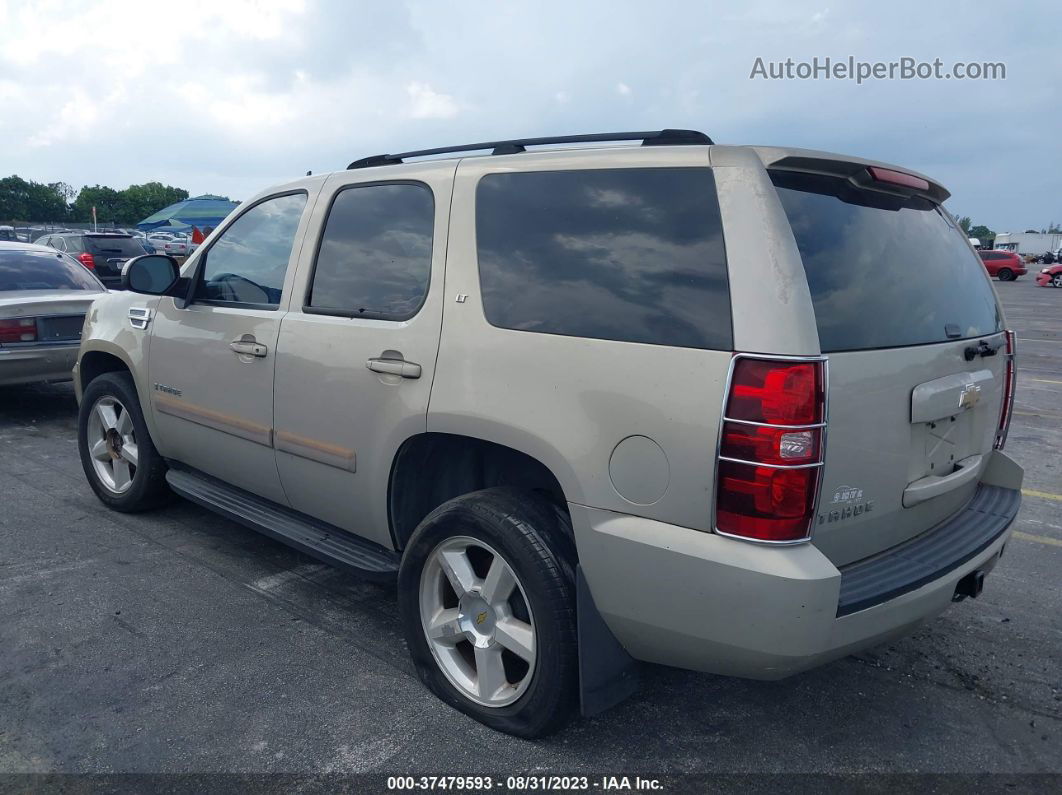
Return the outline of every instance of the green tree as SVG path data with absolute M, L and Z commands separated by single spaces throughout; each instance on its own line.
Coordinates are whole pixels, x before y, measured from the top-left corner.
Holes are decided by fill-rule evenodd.
M 963 216 L 958 219 L 959 225 L 965 233 L 969 236 L 971 224 L 971 218 L 967 216 Z
M 983 242 L 996 238 L 996 233 L 984 225 L 977 225 L 968 229 L 968 236 L 977 238 Z
M 8 220 L 39 221 L 58 221 L 65 220 L 67 216 L 67 199 L 62 193 L 60 187 L 62 183 L 45 184 L 25 180 L 15 175 L 0 179 L 0 219 Z
M 189 195 L 186 190 L 164 185 L 158 182 L 151 182 L 140 185 L 132 185 L 121 193 L 124 203 L 122 223 L 135 224 L 158 211 L 172 204 L 187 199 Z
M 124 207 L 120 192 L 112 188 L 105 186 L 83 186 L 72 206 L 72 220 L 79 222 L 92 222 L 92 207 L 96 208 L 97 220 L 102 223 L 124 223 Z

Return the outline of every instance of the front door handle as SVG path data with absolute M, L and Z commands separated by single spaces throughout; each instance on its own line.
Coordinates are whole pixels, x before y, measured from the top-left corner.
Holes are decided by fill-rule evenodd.
M 421 365 L 399 359 L 371 358 L 366 363 L 367 368 L 375 372 L 398 375 L 403 378 L 412 379 L 420 378 L 422 370 Z
M 268 348 L 263 344 L 257 342 L 253 336 L 249 335 L 245 335 L 239 339 L 233 340 L 230 344 L 230 348 L 237 354 L 261 358 L 266 356 L 268 352 Z

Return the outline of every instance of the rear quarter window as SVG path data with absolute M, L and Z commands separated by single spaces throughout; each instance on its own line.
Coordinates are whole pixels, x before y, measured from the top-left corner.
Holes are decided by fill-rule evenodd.
M 732 348 L 730 303 L 722 228 L 713 175 L 709 168 L 646 168 L 503 173 L 486 175 L 476 188 L 476 231 L 483 306 L 487 320 L 494 326 L 517 330 L 631 342 L 725 350 Z
M 900 347 L 982 336 L 1002 330 L 1002 317 L 982 263 L 972 252 L 964 234 L 937 206 L 928 200 L 860 189 L 841 178 L 777 171 L 771 173 L 802 258 L 815 311 L 821 349 L 825 352 Z

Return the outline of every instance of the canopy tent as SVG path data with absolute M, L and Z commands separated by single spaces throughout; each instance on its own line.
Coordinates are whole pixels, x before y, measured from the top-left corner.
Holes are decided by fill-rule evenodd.
M 201 229 L 217 227 L 221 222 L 239 204 L 213 196 L 198 196 L 173 204 L 155 213 L 137 224 L 138 229 L 147 231 L 165 227 L 184 229 L 195 226 Z

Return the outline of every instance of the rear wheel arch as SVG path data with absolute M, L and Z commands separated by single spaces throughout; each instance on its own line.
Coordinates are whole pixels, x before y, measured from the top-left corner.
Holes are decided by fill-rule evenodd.
M 403 550 L 420 522 L 439 506 L 456 497 L 489 488 L 503 486 L 537 494 L 545 498 L 567 515 L 567 505 L 563 489 L 554 473 L 538 459 L 519 450 L 476 437 L 441 433 L 424 433 L 411 437 L 404 442 L 394 457 L 388 488 L 388 511 L 392 538 L 396 549 Z

